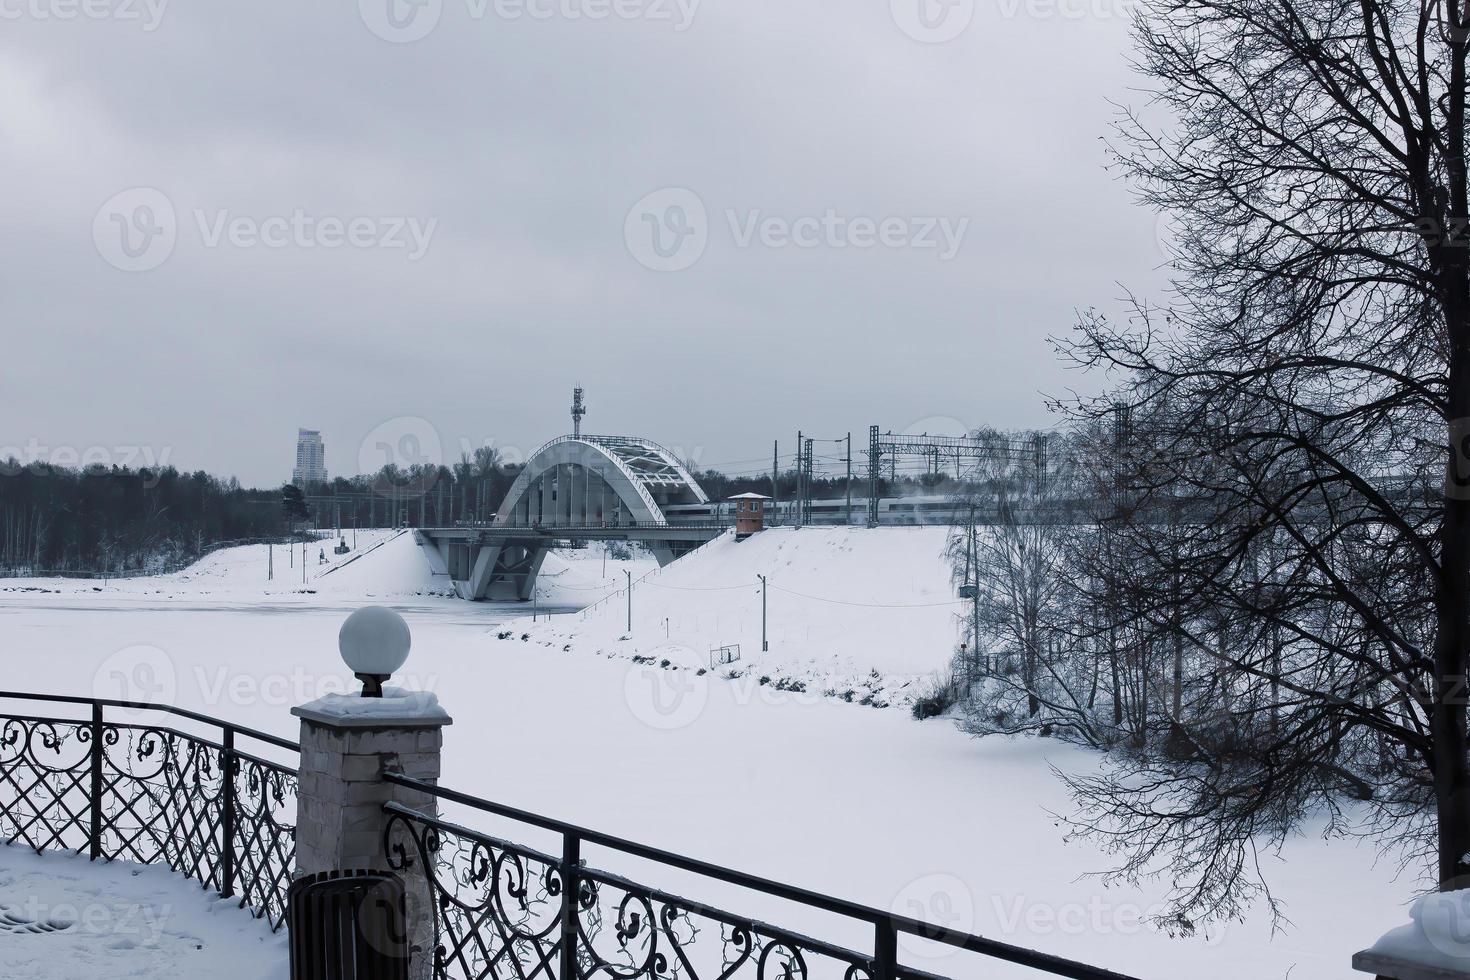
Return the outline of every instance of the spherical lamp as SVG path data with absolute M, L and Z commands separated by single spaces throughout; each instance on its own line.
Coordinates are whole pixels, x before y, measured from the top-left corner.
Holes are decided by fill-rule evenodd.
M 410 629 L 403 617 L 393 610 L 379 606 L 368 606 L 353 612 L 344 622 L 339 632 L 339 651 L 345 663 L 363 683 L 362 697 L 381 697 L 384 683 L 406 661 L 411 645 Z

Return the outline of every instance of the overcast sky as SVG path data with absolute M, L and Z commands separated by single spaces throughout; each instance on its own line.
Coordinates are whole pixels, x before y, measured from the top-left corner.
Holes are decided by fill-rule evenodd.
M 1080 382 L 1054 362 L 1044 338 L 1067 330 L 1078 307 L 1115 307 L 1123 285 L 1149 293 L 1160 279 L 1155 220 L 1103 166 L 1110 99 L 1130 99 L 1127 21 L 1108 0 L 836 0 L 254 0 L 0 0 L 1 301 L 7 342 L 0 363 L 0 448 L 155 459 L 268 485 L 289 477 L 298 425 L 322 430 L 329 471 L 348 474 L 406 447 L 449 461 L 484 441 L 522 454 L 565 430 L 572 385 L 587 387 L 589 431 L 646 436 L 734 471 L 807 433 L 1051 424 L 1039 395 Z

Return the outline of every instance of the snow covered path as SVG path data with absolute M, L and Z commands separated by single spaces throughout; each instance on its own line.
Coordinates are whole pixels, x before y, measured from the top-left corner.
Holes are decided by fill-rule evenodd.
M 0 976 L 30 980 L 117 980 L 134 977 L 144 980 L 284 980 L 290 974 L 285 933 L 272 934 L 267 924 L 193 882 L 162 868 L 118 862 L 90 862 L 84 857 L 56 854 L 38 855 L 22 847 L 0 846 Z

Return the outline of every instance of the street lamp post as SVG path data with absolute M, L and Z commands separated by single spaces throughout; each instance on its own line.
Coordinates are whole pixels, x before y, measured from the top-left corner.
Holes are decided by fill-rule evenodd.
M 768 588 L 766 575 L 758 574 L 762 585 L 762 652 L 768 652 L 767 629 L 767 596 Z

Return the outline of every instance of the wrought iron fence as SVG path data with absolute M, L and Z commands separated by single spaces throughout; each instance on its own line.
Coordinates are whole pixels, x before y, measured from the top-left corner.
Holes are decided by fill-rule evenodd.
M 422 813 L 394 801 L 386 804 L 385 862 L 391 870 L 423 872 L 435 918 L 434 976 L 445 980 L 943 980 L 939 976 L 900 964 L 899 939 L 905 935 L 1073 980 L 1133 980 L 1117 973 L 765 879 L 442 788 L 392 771 L 383 780 L 454 804 L 551 832 L 560 837 L 559 857 Z M 297 743 L 171 706 L 0 691 L 0 702 L 29 701 L 87 707 L 89 718 L 62 718 L 0 710 L 0 842 L 166 866 L 200 882 L 279 928 L 286 922 L 289 886 L 294 868 L 297 770 L 237 748 L 241 737 L 299 754 Z M 726 911 L 586 865 L 581 853 L 590 844 L 830 915 L 870 931 L 871 944 L 861 951 Z M 169 714 L 219 731 L 218 741 L 134 716 Z
M 237 739 L 243 738 L 298 753 L 297 743 L 174 707 L 112 700 L 0 692 L 0 700 L 63 704 L 90 708 L 89 718 L 61 718 L 0 710 L 0 840 L 43 851 L 60 850 L 88 854 L 91 858 L 161 864 L 198 881 L 269 921 L 273 931 L 283 925 L 295 850 L 296 770 L 237 748 Z M 151 719 L 170 714 L 218 730 L 218 740 L 178 730 Z
M 553 855 L 418 812 L 397 802 L 384 804 L 389 817 L 384 843 L 387 863 L 395 870 L 424 869 L 436 917 L 434 976 L 446 980 L 592 980 L 941 980 L 938 976 L 899 964 L 899 939 L 902 934 L 1073 980 L 1132 980 L 1121 974 L 779 883 L 466 795 L 397 773 L 386 773 L 387 781 L 461 806 L 515 820 L 561 836 L 561 855 Z M 589 843 L 836 916 L 872 930 L 869 951 L 858 951 L 706 905 L 584 864 L 581 849 Z

